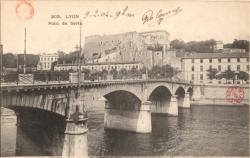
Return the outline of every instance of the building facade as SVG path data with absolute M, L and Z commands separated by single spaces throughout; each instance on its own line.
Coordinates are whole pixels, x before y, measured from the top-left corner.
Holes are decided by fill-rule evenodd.
M 189 53 L 191 54 L 186 54 L 181 57 L 182 65 L 181 64 L 184 79 L 190 81 L 191 81 L 197 84 L 205 84 L 209 83 L 218 84 L 222 84 L 227 83 L 225 79 L 218 80 L 212 79 L 214 80 L 210 80 L 208 76 L 208 70 L 211 69 L 216 69 L 220 73 L 227 70 L 231 70 L 237 72 L 243 71 L 248 73 L 249 74 L 250 74 L 249 67 L 249 53 Z
M 215 50 L 223 50 L 224 49 L 224 45 L 222 41 L 216 41 L 215 45 L 214 49 L 215 47 Z
M 82 70 L 87 69 L 93 71 L 100 71 L 104 70 L 111 71 L 113 69 L 120 71 L 122 69 L 130 70 L 134 68 L 138 70 L 140 70 L 143 66 L 144 65 L 140 62 L 128 62 L 124 63 L 118 62 L 111 62 L 109 63 L 89 63 L 81 66 L 81 68 Z M 59 65 L 55 65 L 54 70 L 57 71 L 70 71 L 68 70 L 77 71 L 78 69 L 78 65 L 76 64 L 57 64 Z
M 85 45 L 84 49 L 85 57 L 89 59 L 94 59 L 89 63 L 100 62 L 143 62 L 146 66 L 150 67 L 156 64 L 162 65 L 164 57 L 167 57 L 167 51 L 170 47 L 169 37 L 169 33 L 164 30 L 153 30 L 155 31 L 141 32 L 129 32 L 120 34 L 108 35 L 97 35 L 89 36 L 85 38 Z M 158 62 L 157 60 L 161 60 Z
M 39 61 L 37 66 L 37 70 L 51 70 L 52 64 L 53 62 L 57 62 L 59 56 L 57 55 L 59 54 L 45 54 L 45 53 L 39 56 Z

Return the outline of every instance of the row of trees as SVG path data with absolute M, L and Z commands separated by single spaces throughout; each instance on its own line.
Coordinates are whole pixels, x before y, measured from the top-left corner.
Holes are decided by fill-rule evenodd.
M 250 41 L 244 40 L 240 40 L 234 39 L 233 43 L 228 43 L 223 46 L 226 48 L 234 48 L 245 49 L 248 53 L 249 51 Z
M 143 74 L 146 74 L 146 67 L 143 67 L 143 68 L 139 70 L 135 68 L 133 68 L 130 70 L 124 69 L 124 68 L 120 70 L 113 69 L 108 72 L 107 70 L 97 71 L 91 71 L 87 69 L 83 70 L 85 77 L 86 80 L 96 80 L 100 79 L 104 80 L 108 78 L 108 75 L 112 75 L 113 77 L 113 79 L 130 79 L 141 78 Z M 161 78 L 171 78 L 177 75 L 180 71 L 174 68 L 169 65 L 165 65 L 163 66 L 153 66 L 151 70 L 150 68 L 148 71 L 148 77 L 152 79 Z M 72 73 L 72 70 L 71 71 Z
M 59 64 L 64 64 L 62 63 L 66 64 L 77 63 L 79 58 L 79 51 L 74 51 L 67 54 L 65 52 L 59 51 L 57 52 L 59 56 L 58 61 Z M 81 62 L 83 59 L 83 55 L 81 58 Z
M 186 44 L 183 40 L 179 39 L 174 39 L 176 40 L 172 40 L 170 43 L 171 48 L 175 49 L 179 49 L 190 52 L 210 53 L 211 53 L 215 52 L 214 47 L 216 43 L 217 42 L 213 39 L 208 40 L 204 41 L 194 41 L 186 42 Z M 233 43 L 228 43 L 224 45 L 224 48 L 235 48 L 244 49 L 248 52 L 249 51 L 250 41 L 246 40 L 242 40 L 234 39 Z
M 108 79 L 108 75 L 111 75 L 113 79 L 138 79 L 142 78 L 142 74 L 146 74 L 146 67 L 143 67 L 143 68 L 139 70 L 135 68 L 133 68 L 130 70 L 124 69 L 124 68 L 120 70 L 113 69 L 109 71 L 105 70 L 100 71 L 85 69 L 81 72 L 84 72 L 85 80 L 104 80 Z M 35 80 L 45 81 L 49 80 L 50 81 L 59 81 L 57 80 L 65 81 L 69 80 L 69 73 L 74 71 L 72 70 L 68 70 L 70 71 L 37 71 L 33 72 Z M 152 79 L 163 78 L 171 78 L 177 75 L 179 72 L 178 70 L 174 68 L 169 65 L 168 65 L 161 66 L 155 66 L 148 70 L 148 77 Z M 17 73 L 15 72 L 10 72 L 4 76 L 4 80 L 11 82 L 17 81 Z
M 235 72 L 237 71 L 228 70 L 221 72 L 220 73 L 217 69 L 213 68 L 214 69 L 209 69 L 208 72 L 208 77 L 210 80 L 215 79 L 219 79 L 219 80 L 224 78 L 224 80 L 225 78 L 227 83 L 227 80 L 233 80 L 233 82 L 234 84 L 236 80 L 247 81 L 249 80 L 249 74 L 247 72 L 243 71 Z
M 195 52 L 206 53 L 210 53 L 214 52 L 214 49 L 213 48 L 216 43 L 217 42 L 213 39 L 208 40 L 204 41 L 192 41 L 185 43 L 183 40 L 177 39 L 173 40 L 170 43 L 171 48 L 175 49 L 179 49 L 190 52 Z
M 15 54 L 9 53 L 5 53 L 7 54 L 3 54 L 3 67 L 12 68 L 16 68 L 18 63 L 18 65 L 23 65 L 24 61 L 24 59 L 23 54 L 13 55 Z M 37 55 L 30 54 L 26 54 L 26 66 L 29 67 L 36 67 L 38 63 L 39 59 L 39 56 Z

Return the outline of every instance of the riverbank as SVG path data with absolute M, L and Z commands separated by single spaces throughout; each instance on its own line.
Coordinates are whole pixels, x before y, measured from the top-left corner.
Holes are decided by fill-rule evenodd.
M 220 105 L 235 106 L 250 105 L 249 102 L 249 85 L 242 85 L 238 84 L 230 85 L 217 85 L 208 84 L 204 85 L 194 85 L 200 87 L 200 95 L 197 99 L 197 97 L 191 101 L 191 104 L 196 105 Z

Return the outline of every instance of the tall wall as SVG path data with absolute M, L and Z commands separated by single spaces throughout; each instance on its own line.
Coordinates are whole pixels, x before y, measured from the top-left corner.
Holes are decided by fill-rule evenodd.
M 155 63 L 161 65 L 163 61 L 157 61 L 162 59 L 164 55 L 166 58 L 166 52 L 169 47 L 169 35 L 166 31 L 160 30 L 156 31 L 144 32 L 136 33 L 138 32 L 130 32 L 121 34 L 107 35 L 98 35 L 90 36 L 86 37 L 85 42 L 85 46 L 84 51 L 87 58 L 100 57 L 104 58 L 106 56 L 113 53 L 119 53 L 118 57 L 115 58 L 116 62 L 142 61 L 146 65 L 152 65 L 153 59 L 156 60 Z M 160 47 L 159 46 L 163 48 L 155 50 L 148 50 L 149 47 L 154 48 Z
M 249 105 L 249 91 L 250 87 L 246 85 L 245 86 L 239 85 L 237 86 L 241 87 L 242 91 L 244 91 L 244 96 L 241 101 L 241 99 L 239 99 L 238 103 L 234 103 L 230 102 L 227 96 L 227 93 L 230 89 L 230 87 L 236 86 L 238 85 L 202 85 L 200 88 L 200 99 L 196 99 L 198 100 L 191 102 L 194 104 L 198 104 L 203 105 L 201 104 L 224 105 L 242 105 L 246 104 Z M 236 95 L 239 96 L 239 95 L 236 90 L 235 96 Z M 197 91 L 197 87 L 193 90 Z

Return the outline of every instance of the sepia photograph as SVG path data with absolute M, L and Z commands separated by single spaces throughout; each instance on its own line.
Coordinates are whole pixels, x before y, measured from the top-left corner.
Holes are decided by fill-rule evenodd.
M 0 90 L 0 118 L 0 157 L 93 157 L 202 157 L 249 157 L 250 148 L 249 135 L 249 113 L 250 65 L 249 61 L 250 31 L 250 1 L 244 0 L 117 0 L 0 0 L 0 67 L 1 71 Z

